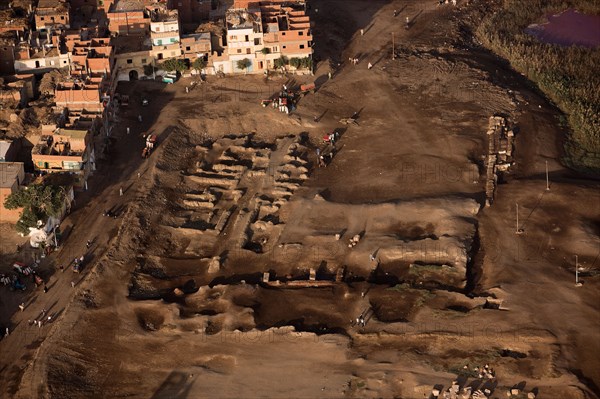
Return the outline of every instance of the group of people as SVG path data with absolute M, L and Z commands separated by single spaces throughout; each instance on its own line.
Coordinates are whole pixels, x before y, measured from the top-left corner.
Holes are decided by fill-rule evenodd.
M 81 257 L 77 258 L 74 259 L 73 272 L 78 273 L 80 272 L 83 265 L 84 259 L 84 255 L 81 255 Z
M 358 316 L 355 322 L 356 322 L 356 325 L 358 325 L 362 327 L 365 327 L 366 325 L 366 320 L 363 314 L 362 314 Z
M 339 133 L 334 131 L 334 132 L 324 135 L 323 140 L 324 144 L 330 144 L 331 146 L 330 151 L 325 152 L 327 153 L 322 152 L 320 148 L 316 148 L 316 154 L 319 167 L 326 167 L 328 162 L 332 159 L 335 149 L 335 144 L 339 138 Z
M 44 309 L 42 309 L 41 314 L 38 319 L 30 320 L 28 320 L 29 325 L 38 326 L 38 328 L 41 328 L 43 324 L 47 322 L 48 323 L 52 321 L 52 316 L 46 316 L 47 311 Z

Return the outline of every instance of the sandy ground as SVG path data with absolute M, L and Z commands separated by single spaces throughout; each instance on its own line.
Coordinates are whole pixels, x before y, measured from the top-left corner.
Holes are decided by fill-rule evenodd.
M 594 398 L 600 385 L 598 291 L 600 201 L 597 182 L 581 179 L 560 165 L 562 133 L 556 122 L 557 111 L 504 63 L 468 42 L 457 21 L 476 17 L 479 5 L 456 9 L 414 2 L 352 1 L 314 1 L 316 54 L 320 59 L 315 77 L 277 77 L 267 83 L 260 77 L 215 78 L 185 94 L 186 80 L 167 86 L 151 82 L 121 84 L 118 91 L 132 95 L 130 108 L 122 111 L 113 134 L 118 140 L 63 225 L 71 231 L 60 252 L 41 262 L 50 292 L 13 293 L 0 287 L 1 323 L 10 323 L 11 335 L 0 341 L 1 397 L 130 397 L 134 398 L 257 397 L 429 397 L 434 386 L 449 387 L 452 381 L 502 397 L 513 385 L 544 398 Z M 500 113 L 517 126 L 515 164 L 500 184 L 492 207 L 485 207 L 484 161 L 488 117 Z M 288 116 L 258 105 L 292 79 L 297 83 L 316 80 L 319 91 L 300 99 L 298 111 Z M 334 158 L 326 168 L 317 168 L 315 148 L 323 148 L 321 136 L 335 130 L 341 135 Z M 55 269 L 84 251 L 87 239 L 95 239 L 83 275 Z M 140 157 L 145 132 L 159 134 L 159 146 L 147 161 Z M 574 287 L 574 254 L 578 254 L 584 286 Z M 28 325 L 44 308 L 51 317 L 41 328 Z M 496 379 L 479 378 L 475 366 L 492 366 Z M 358 112 L 358 125 L 342 125 L 339 120 Z M 308 279 L 312 269 L 318 282 L 309 287 L 293 285 Z M 519 204 L 522 234 L 516 235 L 515 204 Z M 119 209 L 119 219 L 102 217 L 103 209 Z M 545 191 L 545 161 L 550 168 L 551 188 Z M 367 317 L 366 327 L 353 323 L 361 312 Z M 141 95 L 152 99 L 149 107 L 138 106 Z M 396 45 L 396 60 L 391 57 L 391 31 Z M 19 302 L 26 300 L 26 311 L 14 313 Z M 412 20 L 410 30 L 403 29 L 406 15 Z M 13 256 L 9 244 L 2 260 Z M 345 60 L 359 56 L 356 67 Z

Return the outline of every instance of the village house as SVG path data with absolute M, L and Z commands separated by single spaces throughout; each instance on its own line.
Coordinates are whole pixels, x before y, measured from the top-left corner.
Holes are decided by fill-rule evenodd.
M 155 8 L 151 13 L 150 34 L 152 45 L 151 55 L 158 60 L 173 58 L 179 58 L 182 53 L 180 43 L 179 22 L 177 10 L 167 10 L 163 8 Z
M 70 77 L 56 86 L 54 96 L 57 107 L 77 111 L 84 111 L 102 114 L 113 96 L 116 85 L 116 75 L 114 67 L 114 61 L 111 56 L 113 50 L 110 44 L 110 38 L 103 38 L 93 37 L 86 40 L 78 40 L 74 38 L 66 41 L 66 45 L 71 51 Z
M 24 184 L 25 177 L 24 166 L 23 162 L 0 162 L 0 223 L 16 223 L 19 219 L 22 208 L 11 210 L 6 209 L 4 206 L 4 202 L 9 195 L 21 189 Z
M 264 36 L 264 45 L 268 50 L 269 53 L 266 68 L 274 68 L 274 60 L 283 56 L 288 59 L 312 57 L 312 36 L 309 17 L 306 15 L 304 2 L 283 1 L 270 1 L 260 2 L 260 6 L 263 24 Z
M 262 28 L 260 11 L 256 10 L 242 9 L 232 9 L 227 11 L 226 16 L 226 56 L 222 60 L 214 59 L 213 64 L 216 72 L 230 73 L 239 72 L 249 72 L 258 71 L 262 67 L 256 63 L 257 53 L 261 51 L 263 47 L 262 36 Z M 238 61 L 246 59 L 247 67 L 243 70 L 238 67 Z
M 226 12 L 226 49 L 224 55 L 211 57 L 215 72 L 234 73 L 260 73 L 277 67 L 276 60 L 283 59 L 289 61 L 293 59 L 304 60 L 312 58 L 312 36 L 309 17 L 306 13 L 305 1 L 281 0 L 259 1 L 238 0 L 234 3 L 234 7 Z M 239 60 L 246 60 L 246 68 L 242 70 L 239 66 Z M 310 68 L 303 68 L 308 72 Z
M 62 128 L 56 130 L 53 134 L 40 136 L 39 140 L 32 150 L 32 159 L 35 170 L 44 173 L 65 173 L 74 176 L 74 186 L 78 188 L 87 188 L 87 180 L 89 175 L 96 169 L 95 162 L 95 156 L 92 136 L 89 130 L 64 129 Z
M 35 27 L 37 31 L 48 34 L 53 30 L 61 30 L 70 27 L 70 18 L 69 14 L 70 6 L 67 1 L 55 0 L 39 0 L 39 1 L 34 13 Z
M 181 40 L 182 58 L 188 61 L 190 65 L 198 58 L 208 59 L 212 52 L 211 36 L 211 32 L 203 32 L 187 35 L 182 35 Z
M 147 67 L 152 65 L 154 59 L 151 55 L 152 46 L 149 38 L 145 36 L 131 36 L 122 36 L 113 38 L 112 43 L 114 49 L 113 56 L 115 63 L 115 67 L 117 71 L 117 80 L 122 81 L 127 81 L 136 80 L 146 75 L 146 71 Z
M 39 32 L 31 32 L 15 47 L 14 54 L 14 69 L 16 73 L 31 73 L 38 74 L 47 72 L 53 69 L 64 68 L 68 68 L 70 64 L 70 56 L 68 52 L 62 51 L 59 40 L 59 36 L 53 32 L 48 38 Z
M 125 35 L 138 35 L 145 34 L 148 32 L 150 25 L 150 19 L 146 12 L 142 3 L 130 2 L 120 2 L 113 4 L 113 8 L 107 14 L 109 21 L 108 29 L 112 34 Z

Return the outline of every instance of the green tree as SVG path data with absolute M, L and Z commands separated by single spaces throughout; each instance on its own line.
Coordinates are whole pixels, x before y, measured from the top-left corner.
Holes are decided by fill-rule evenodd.
M 289 63 L 288 58 L 282 55 L 282 56 L 274 61 L 274 65 L 276 69 L 283 67 Z
M 249 68 L 251 65 L 251 61 L 247 58 L 243 58 L 245 59 L 238 60 L 237 63 L 237 68 L 243 70 L 245 73 L 248 67 Z
M 206 60 L 203 58 L 198 58 L 192 63 L 192 67 L 199 73 L 205 68 L 206 68 L 207 64 Z
M 184 61 L 179 59 L 169 59 L 160 64 L 161 69 L 165 70 L 169 72 L 173 72 L 173 71 L 181 73 L 187 69 L 186 65 Z
M 294 57 L 289 60 L 289 65 L 294 68 L 297 69 L 299 68 L 301 64 L 301 60 L 298 58 Z
M 270 49 L 266 47 L 263 47 L 261 51 L 261 52 L 263 55 L 267 55 L 270 54 Z
M 143 68 L 145 76 L 151 76 L 157 69 L 157 68 L 150 64 L 146 65 L 145 64 Z
M 23 210 L 17 223 L 16 228 L 20 233 L 29 234 L 29 227 L 36 227 L 38 220 L 46 221 L 51 216 L 60 216 L 66 195 L 66 189 L 61 186 L 39 184 L 35 184 L 11 194 L 5 199 L 4 206 L 8 209 L 16 209 L 22 207 Z

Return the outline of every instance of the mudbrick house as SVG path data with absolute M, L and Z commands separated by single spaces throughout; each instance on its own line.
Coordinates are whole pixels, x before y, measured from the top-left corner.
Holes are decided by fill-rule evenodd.
M 61 129 L 56 130 L 53 134 L 40 136 L 39 140 L 32 150 L 32 159 L 35 170 L 41 173 L 63 173 L 72 175 L 74 178 L 74 186 L 78 188 L 87 188 L 87 181 L 88 177 L 95 169 L 95 156 L 92 136 L 90 130 L 78 129 Z
M 22 209 L 7 210 L 4 206 L 5 199 L 11 194 L 21 189 L 24 184 L 25 177 L 24 164 L 20 162 L 0 162 L 0 223 L 6 223 L 4 222 L 14 223 L 18 220 Z

